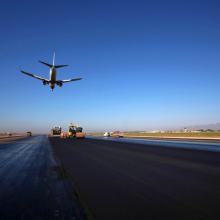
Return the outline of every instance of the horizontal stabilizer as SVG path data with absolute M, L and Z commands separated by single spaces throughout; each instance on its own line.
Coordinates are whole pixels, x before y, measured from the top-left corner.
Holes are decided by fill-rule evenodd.
M 60 68 L 68 66 L 69 65 L 55 65 L 55 68 Z
M 52 67 L 54 66 L 52 65 L 47 63 L 39 60 L 39 62 L 51 68 Z

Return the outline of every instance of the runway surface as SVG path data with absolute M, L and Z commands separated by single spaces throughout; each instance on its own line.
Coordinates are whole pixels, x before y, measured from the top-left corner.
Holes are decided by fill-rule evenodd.
M 8 143 L 0 143 L 0 219 L 78 219 L 82 219 L 80 208 L 74 199 L 73 193 L 69 187 L 68 182 L 62 179 L 62 170 L 60 166 L 53 158 L 50 144 L 46 136 L 37 136 L 6 142 Z
M 151 145 L 155 146 L 179 148 L 189 149 L 200 150 L 218 152 L 220 152 L 220 141 L 218 140 L 195 140 L 197 139 L 192 140 L 188 139 L 184 139 L 180 140 L 174 139 L 173 140 L 164 138 L 164 139 L 156 139 L 150 138 L 152 139 L 131 138 L 125 138 L 105 137 L 98 137 L 90 136 L 89 138 L 101 140 L 115 141 L 120 142 L 130 143 L 141 144 Z
M 210 219 L 220 219 L 220 211 L 219 207 L 220 199 L 220 153 L 211 151 L 186 149 L 170 147 L 165 147 L 149 144 L 142 144 L 92 139 L 78 140 L 51 138 L 51 142 L 56 154 L 61 160 L 70 177 L 75 183 L 80 194 L 80 198 L 89 211 L 90 217 L 99 220 L 120 220 L 124 219 L 128 220 L 145 219 L 182 219 L 186 220 L 195 219 L 201 220 Z

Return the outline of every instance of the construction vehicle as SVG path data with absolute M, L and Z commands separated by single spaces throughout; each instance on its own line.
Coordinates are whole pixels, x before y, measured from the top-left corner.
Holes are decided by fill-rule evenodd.
M 61 132 L 60 137 L 61 138 L 68 138 L 69 136 L 68 132 Z
M 71 123 L 69 126 L 68 133 L 68 137 L 71 138 L 75 138 L 76 136 L 76 128 L 77 126 Z
M 83 128 L 81 127 L 77 127 L 76 130 L 76 138 L 81 139 L 81 138 L 85 138 L 85 132 L 83 132 Z
M 62 130 L 60 126 L 56 126 L 52 128 L 51 131 L 51 135 L 60 135 Z
M 86 135 L 83 131 L 83 128 L 78 126 L 79 125 L 73 125 L 75 124 L 71 123 L 68 128 L 68 132 L 61 132 L 60 134 L 60 138 L 64 139 L 65 138 L 75 138 L 80 139 L 85 138 L 85 134 Z
M 32 136 L 32 132 L 30 131 L 28 131 L 26 132 L 27 136 Z
M 71 123 L 69 127 L 68 136 L 70 138 L 85 138 L 85 133 L 83 132 L 83 128 L 78 126 L 79 125 L 75 125 Z

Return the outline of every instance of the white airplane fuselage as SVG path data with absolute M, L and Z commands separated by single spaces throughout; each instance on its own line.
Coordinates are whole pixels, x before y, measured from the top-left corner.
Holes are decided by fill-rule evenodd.
M 55 86 L 56 80 L 56 68 L 55 67 L 51 67 L 50 70 L 50 78 L 49 76 L 50 80 L 50 88 L 53 90 Z

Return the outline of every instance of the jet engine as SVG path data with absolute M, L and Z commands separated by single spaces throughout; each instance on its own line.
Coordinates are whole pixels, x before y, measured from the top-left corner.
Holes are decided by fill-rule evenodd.
M 57 86 L 62 87 L 63 83 L 61 82 L 57 82 L 57 84 L 56 82 Z
M 47 85 L 48 84 L 44 79 L 43 84 L 43 85 Z

